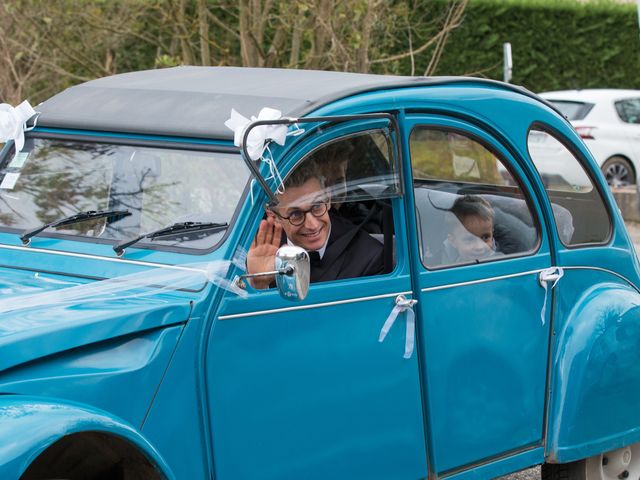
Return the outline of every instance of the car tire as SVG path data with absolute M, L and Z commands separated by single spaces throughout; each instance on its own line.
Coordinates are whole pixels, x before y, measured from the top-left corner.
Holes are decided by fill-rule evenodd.
M 606 160 L 602 166 L 601 169 L 608 183 L 612 187 L 619 187 L 635 185 L 636 181 L 636 176 L 632 165 L 629 160 L 621 156 L 613 156 Z
M 541 480 L 595 480 L 636 479 L 640 478 L 640 442 L 632 445 L 574 462 L 562 464 L 543 464 L 541 470 Z

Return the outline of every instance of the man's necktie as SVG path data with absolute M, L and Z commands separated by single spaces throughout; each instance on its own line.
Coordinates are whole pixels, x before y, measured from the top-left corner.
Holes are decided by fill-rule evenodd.
M 310 259 L 310 263 L 311 267 L 317 267 L 321 265 L 321 259 L 318 251 L 311 251 L 309 252 L 308 252 Z

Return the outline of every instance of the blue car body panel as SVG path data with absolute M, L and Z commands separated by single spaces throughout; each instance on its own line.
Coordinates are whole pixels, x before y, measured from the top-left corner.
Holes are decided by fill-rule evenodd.
M 86 431 L 102 432 L 123 438 L 134 448 L 140 449 L 155 465 L 167 479 L 175 478 L 157 450 L 143 438 L 134 427 L 106 412 L 78 404 L 42 397 L 18 396 L 1 396 L 0 401 L 0 441 L 3 461 L 0 465 L 0 472 L 3 478 L 18 478 L 35 458 L 40 453 L 52 443 L 66 435 Z
M 44 233 L 25 248 L 15 231 L 4 229 L 0 237 L 0 478 L 16 479 L 55 441 L 74 432 L 103 431 L 125 439 L 146 455 L 166 478 L 188 479 L 299 478 L 491 478 L 540 463 L 573 461 L 640 441 L 640 361 L 640 266 L 616 205 L 591 155 L 567 121 L 536 97 L 496 83 L 451 80 L 431 85 L 384 85 L 318 106 L 309 116 L 350 115 L 374 112 L 393 112 L 400 128 L 392 139 L 400 150 L 402 193 L 391 200 L 395 234 L 395 269 L 389 274 L 312 285 L 305 300 L 292 304 L 273 290 L 240 296 L 224 289 L 243 269 L 243 259 L 264 212 L 265 192 L 250 182 L 226 234 L 216 249 L 198 254 L 133 246 L 117 259 L 110 244 Z M 536 223 L 538 241 L 530 254 L 505 260 L 445 269 L 429 269 L 422 265 L 409 143 L 412 129 L 424 125 L 469 133 L 497 151 L 521 180 Z M 527 151 L 527 135 L 532 125 L 543 125 L 561 136 L 583 162 L 596 183 L 613 222 L 607 242 L 570 248 L 562 244 L 547 191 Z M 317 124 L 305 124 L 306 133 L 272 149 L 282 175 L 294 168 L 304 155 L 334 138 L 381 126 L 382 121 L 358 119 L 319 129 Z M 35 134 L 65 138 L 189 145 L 230 150 L 230 138 L 210 139 L 145 135 L 88 128 L 58 129 L 45 124 Z M 382 344 L 377 337 L 399 294 L 416 300 L 416 344 L 412 357 L 404 360 L 405 322 L 396 323 Z M 538 282 L 540 272 L 550 267 L 563 267 L 564 275 L 549 294 Z M 212 264 L 223 266 L 221 278 L 210 276 Z
M 640 389 L 636 380 L 640 363 L 638 349 L 638 321 L 640 314 L 640 293 L 625 280 L 610 272 L 585 268 L 576 269 L 568 268 L 562 285 L 558 290 L 555 328 L 557 333 L 556 348 L 553 359 L 555 376 L 553 384 L 550 451 L 562 462 L 577 460 L 605 450 L 637 442 L 640 438 L 638 410 L 635 406 L 640 398 Z

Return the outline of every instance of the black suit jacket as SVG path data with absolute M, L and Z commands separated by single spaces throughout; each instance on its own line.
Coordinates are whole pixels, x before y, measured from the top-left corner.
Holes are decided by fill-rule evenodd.
M 382 244 L 373 238 L 361 228 L 331 211 L 329 213 L 331 224 L 331 232 L 324 255 L 321 260 L 312 258 L 310 273 L 310 279 L 311 283 L 374 275 L 383 273 L 384 269 L 383 248 Z
M 343 218 L 330 212 L 331 226 L 331 231 L 324 257 L 318 262 L 312 262 L 310 275 L 312 283 L 380 274 L 384 271 L 383 250 L 382 244 L 374 239 L 362 229 Z

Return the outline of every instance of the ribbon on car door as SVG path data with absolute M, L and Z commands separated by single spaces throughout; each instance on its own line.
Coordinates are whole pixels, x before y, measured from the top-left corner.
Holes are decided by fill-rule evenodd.
M 380 332 L 379 338 L 379 342 L 383 342 L 390 329 L 391 329 L 399 314 L 405 313 L 406 315 L 405 351 L 403 356 L 406 360 L 411 357 L 414 349 L 415 341 L 415 314 L 412 307 L 418 302 L 414 299 L 408 299 L 402 295 L 398 295 L 395 300 L 395 306 L 386 320 Z
M 564 270 L 559 267 L 551 267 L 541 271 L 538 279 L 540 284 L 544 289 L 544 301 L 541 312 L 541 321 L 542 325 L 545 325 L 547 301 L 547 299 L 550 293 L 564 274 Z M 551 286 L 549 287 L 550 282 Z

